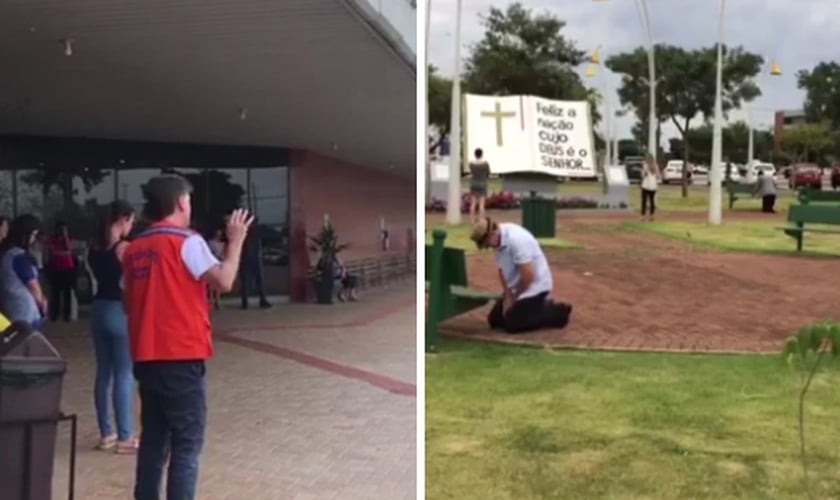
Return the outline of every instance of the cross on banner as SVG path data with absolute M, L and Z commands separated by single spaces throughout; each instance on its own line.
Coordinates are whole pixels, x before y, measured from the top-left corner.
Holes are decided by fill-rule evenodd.
M 481 116 L 487 118 L 495 118 L 496 136 L 496 145 L 500 147 L 503 145 L 502 119 L 507 118 L 516 117 L 516 112 L 502 112 L 501 107 L 501 103 L 497 101 L 495 104 L 495 111 L 487 111 L 481 112 Z

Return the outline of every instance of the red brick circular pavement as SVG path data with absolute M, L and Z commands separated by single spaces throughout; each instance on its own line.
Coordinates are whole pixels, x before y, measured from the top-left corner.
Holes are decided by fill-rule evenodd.
M 556 347 L 638 351 L 745 353 L 779 353 L 784 340 L 805 323 L 840 318 L 837 278 L 840 274 L 840 260 L 710 251 L 652 235 L 622 231 L 611 218 L 571 219 L 558 230 L 563 237 L 584 245 L 586 250 L 548 252 L 553 271 L 556 299 L 572 302 L 574 309 L 572 321 L 565 330 L 548 330 L 522 335 L 502 335 L 490 331 L 485 320 L 487 308 L 469 313 L 444 323 L 441 329 L 442 335 Z M 497 290 L 498 283 L 492 255 L 487 253 L 468 257 L 470 285 L 483 290 Z

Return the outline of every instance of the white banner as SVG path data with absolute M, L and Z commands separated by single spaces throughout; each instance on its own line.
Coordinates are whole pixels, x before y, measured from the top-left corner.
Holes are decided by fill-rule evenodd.
M 588 101 L 556 101 L 533 96 L 486 96 L 467 94 L 465 98 L 465 140 L 468 157 L 472 161 L 475 148 L 482 150 L 493 174 L 503 174 L 534 172 L 567 177 L 596 177 L 591 114 Z

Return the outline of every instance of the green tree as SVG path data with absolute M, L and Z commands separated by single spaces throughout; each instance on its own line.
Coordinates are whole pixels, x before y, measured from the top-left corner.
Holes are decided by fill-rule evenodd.
M 749 126 L 743 120 L 727 125 L 722 131 L 722 149 L 723 159 L 738 163 L 748 163 Z M 691 153 L 691 159 L 694 163 L 711 165 L 711 151 L 713 128 L 709 122 L 692 129 L 687 134 L 687 139 Z M 770 162 L 773 158 L 773 137 L 771 132 L 767 130 L 754 130 L 754 154 L 755 158 Z M 676 139 L 681 145 L 683 140 Z M 674 153 L 673 147 L 670 153 Z
M 708 120 L 713 116 L 716 85 L 716 73 L 717 47 L 689 50 L 671 45 L 657 45 L 655 49 L 657 70 L 657 112 L 660 117 L 670 119 L 678 129 L 683 139 L 683 160 L 688 163 L 690 156 L 691 144 L 685 142 L 693 121 L 698 115 Z M 760 95 L 760 91 L 752 79 L 761 69 L 764 58 L 737 48 L 724 48 L 723 89 L 723 112 L 740 107 L 742 102 L 751 100 Z M 646 116 L 644 90 L 640 85 L 648 83 L 639 80 L 647 70 L 647 60 L 640 56 L 644 54 L 643 48 L 611 56 L 606 63 L 611 70 L 627 75 L 618 93 L 622 104 L 636 109 L 637 116 Z M 688 196 L 687 169 L 683 169 L 683 198 Z
M 78 194 L 74 186 L 74 181 L 78 177 L 87 193 L 94 187 L 104 181 L 112 173 L 97 168 L 75 167 L 64 167 L 60 170 L 36 170 L 22 175 L 20 179 L 32 186 L 38 186 L 45 198 L 54 187 L 61 191 L 64 208 L 69 208 L 74 202 L 74 195 Z
M 824 165 L 823 153 L 835 144 L 835 135 L 830 122 L 826 120 L 818 123 L 805 123 L 786 129 L 782 137 L 782 147 L 793 163 L 814 161 Z
M 643 156 L 643 150 L 638 141 L 634 139 L 621 139 L 617 141 L 618 155 L 619 160 L 622 161 L 629 156 Z
M 435 150 L 450 132 L 451 116 L 452 80 L 437 73 L 437 68 L 431 65 L 429 67 L 427 86 L 427 101 L 429 117 L 429 123 L 437 128 L 439 134 L 436 143 L 430 145 L 429 152 Z
M 535 13 L 516 2 L 504 10 L 492 7 L 482 19 L 485 30 L 484 37 L 471 48 L 471 53 L 465 63 L 464 84 L 471 92 L 488 95 L 535 95 L 550 99 L 571 100 L 588 100 L 592 106 L 593 121 L 597 123 L 600 118 L 596 107 L 598 93 L 586 87 L 575 68 L 586 60 L 585 53 L 561 33 L 567 23 L 550 13 Z
M 808 121 L 819 122 L 826 120 L 830 122 L 835 128 L 840 127 L 840 65 L 836 61 L 818 63 L 812 70 L 802 70 L 797 73 L 798 87 L 806 92 L 804 108 Z

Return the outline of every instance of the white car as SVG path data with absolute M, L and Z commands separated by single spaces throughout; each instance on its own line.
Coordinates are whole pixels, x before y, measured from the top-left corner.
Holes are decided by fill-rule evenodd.
M 680 183 L 682 179 L 684 162 L 681 160 L 670 160 L 666 165 L 662 172 L 662 184 L 676 183 Z M 690 181 L 691 177 L 691 165 L 689 165 L 688 178 Z
M 727 177 L 727 168 L 729 168 L 729 181 L 739 183 L 745 182 L 744 178 L 741 174 L 739 169 L 739 165 L 735 164 L 726 165 L 728 164 L 724 162 L 721 165 L 721 182 L 725 184 Z M 709 177 L 706 184 L 711 185 L 711 177 Z
M 757 176 L 759 171 L 763 171 L 764 175 L 769 175 L 775 177 L 777 173 L 776 169 L 774 165 L 770 163 L 765 163 L 757 162 L 752 165 L 752 173 Z

